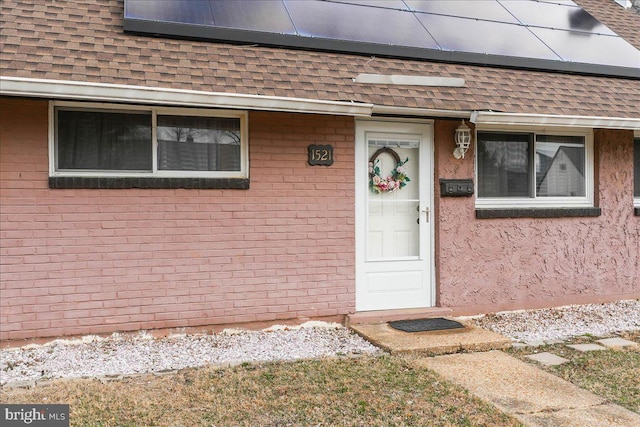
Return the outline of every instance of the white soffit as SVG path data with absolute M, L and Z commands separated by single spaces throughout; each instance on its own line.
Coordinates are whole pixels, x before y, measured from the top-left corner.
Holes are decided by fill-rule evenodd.
M 407 75 L 394 75 L 372 74 L 362 73 L 352 80 L 356 83 L 371 84 L 382 84 L 399 85 L 420 86 L 447 87 L 464 87 L 466 81 L 462 78 L 443 77 L 433 76 Z
M 506 113 L 487 111 L 475 111 L 471 114 L 470 121 L 478 125 L 526 126 L 561 127 L 573 127 L 596 128 L 619 129 L 640 130 L 640 118 L 603 117 L 585 116 L 555 115 Z
M 243 109 L 342 115 L 361 117 L 368 117 L 372 115 L 373 104 L 316 100 L 297 98 L 198 91 L 151 87 L 41 79 L 0 76 L 0 95 L 33 97 L 110 102 L 130 102 L 158 105 L 191 106 L 212 108 Z

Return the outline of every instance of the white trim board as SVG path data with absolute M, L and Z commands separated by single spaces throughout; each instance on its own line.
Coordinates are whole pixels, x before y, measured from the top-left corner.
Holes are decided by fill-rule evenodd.
M 373 104 L 268 96 L 211 92 L 152 87 L 111 84 L 24 78 L 0 76 L 0 95 L 35 97 L 53 99 L 84 100 L 106 102 L 133 102 L 154 105 L 168 105 L 213 108 L 244 109 L 341 115 L 367 117 L 372 114 Z
M 353 79 L 354 83 L 369 84 L 401 85 L 420 86 L 449 87 L 464 87 L 466 81 L 462 78 L 445 77 L 435 76 L 405 75 L 389 75 L 362 73 Z
M 640 118 L 605 117 L 587 116 L 558 115 L 536 114 L 509 113 L 488 111 L 475 111 L 471 113 L 470 121 L 477 125 L 525 126 L 554 127 L 606 128 L 609 129 L 617 129 L 640 130 Z

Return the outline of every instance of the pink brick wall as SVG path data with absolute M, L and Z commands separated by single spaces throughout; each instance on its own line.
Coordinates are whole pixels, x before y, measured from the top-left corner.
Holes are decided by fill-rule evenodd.
M 437 233 L 438 297 L 439 304 L 453 308 L 456 313 L 472 314 L 481 312 L 587 303 L 640 298 L 640 218 L 633 215 L 633 131 L 595 130 L 594 135 L 596 156 L 597 194 L 602 212 L 601 217 L 552 218 L 475 219 L 475 198 L 441 198 L 436 188 L 436 202 L 438 213 Z M 473 147 L 463 160 L 455 160 L 452 155 L 454 130 L 459 121 L 439 121 L 435 127 L 437 178 L 474 178 Z
M 251 113 L 249 117 L 251 190 L 52 190 L 48 189 L 47 102 L 0 98 L 0 236 L 1 276 L 0 339 L 10 339 L 145 329 L 278 320 L 341 315 L 354 309 L 354 223 L 353 192 L 354 122 L 352 118 L 280 113 Z M 310 167 L 306 161 L 308 144 L 333 144 L 336 162 L 330 167 Z

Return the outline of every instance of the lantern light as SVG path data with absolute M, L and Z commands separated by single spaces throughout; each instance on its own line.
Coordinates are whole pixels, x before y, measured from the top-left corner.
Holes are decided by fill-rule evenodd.
M 455 131 L 455 139 L 456 147 L 454 150 L 453 154 L 456 159 L 464 158 L 465 154 L 469 148 L 471 143 L 471 130 L 465 123 L 463 119 L 461 124 Z

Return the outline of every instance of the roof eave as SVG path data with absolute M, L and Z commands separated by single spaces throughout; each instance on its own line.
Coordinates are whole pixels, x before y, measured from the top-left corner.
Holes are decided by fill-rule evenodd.
M 610 117 L 560 115 L 510 113 L 489 111 L 476 111 L 471 114 L 470 121 L 479 126 L 485 125 L 490 126 L 529 126 L 552 127 L 569 127 L 594 128 L 640 130 L 640 118 Z
M 338 115 L 357 117 L 370 117 L 374 115 L 405 115 L 429 117 L 469 118 L 477 125 L 563 127 L 626 129 L 640 131 L 640 118 L 532 114 L 496 112 L 492 111 L 459 111 L 385 106 L 363 103 L 271 96 L 212 92 L 166 88 L 59 80 L 41 79 L 6 76 L 0 76 L 0 95 L 108 102 L 117 102 L 215 108 L 291 112 Z
M 212 92 L 178 89 L 84 82 L 0 76 L 0 95 L 34 97 L 54 99 L 66 99 L 108 102 L 120 102 L 212 108 L 242 109 L 339 115 L 359 117 L 368 117 L 372 115 L 373 104 L 338 101 L 331 101 L 284 97 Z

